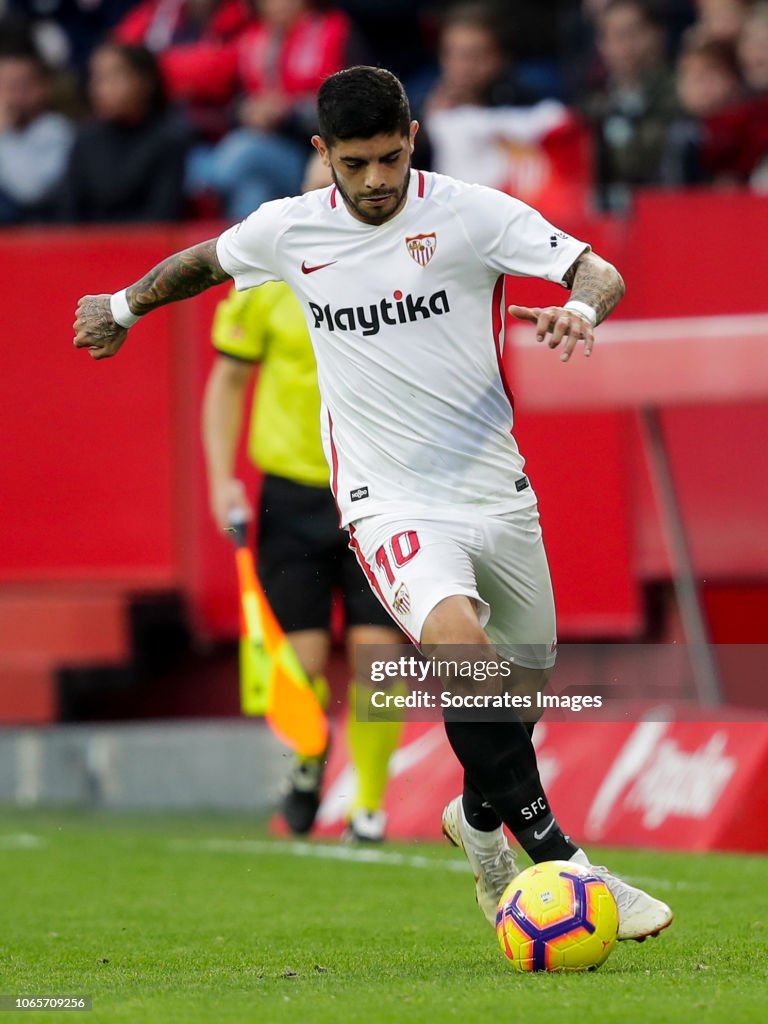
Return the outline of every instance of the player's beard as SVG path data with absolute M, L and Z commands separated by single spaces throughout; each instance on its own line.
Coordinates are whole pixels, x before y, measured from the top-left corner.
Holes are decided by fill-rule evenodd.
M 399 191 L 388 191 L 363 194 L 354 197 L 346 190 L 332 165 L 331 172 L 334 183 L 346 204 L 360 220 L 373 225 L 381 224 L 392 218 L 403 206 L 407 193 L 411 171 L 410 159 L 401 187 Z M 379 198 L 385 196 L 396 196 L 397 200 L 393 208 L 388 204 L 382 206 L 380 211 L 365 205 L 362 200 Z

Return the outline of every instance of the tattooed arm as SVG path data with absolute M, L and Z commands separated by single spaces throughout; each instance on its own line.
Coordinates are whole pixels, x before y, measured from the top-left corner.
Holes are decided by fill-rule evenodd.
M 583 302 L 594 309 L 597 315 L 596 324 L 601 323 L 614 309 L 625 293 L 624 281 L 614 266 L 590 250 L 579 257 L 568 271 L 564 279 L 565 283 L 571 290 L 571 301 Z
M 535 323 L 537 341 L 542 342 L 549 333 L 549 347 L 555 348 L 564 340 L 561 360 L 568 361 L 579 340 L 584 340 L 584 355 L 590 356 L 594 342 L 593 327 L 601 322 L 612 312 L 625 293 L 624 281 L 615 267 L 588 249 L 581 254 L 565 275 L 564 282 L 571 290 L 570 302 L 583 304 L 595 312 L 595 324 L 591 322 L 588 311 L 561 307 L 533 308 L 518 306 L 509 306 L 509 313 L 517 318 Z
M 140 280 L 126 289 L 126 298 L 130 312 L 137 316 L 145 314 L 165 304 L 195 296 L 210 287 L 228 279 L 229 275 L 221 268 L 216 253 L 216 239 L 211 239 L 171 256 L 156 266 Z M 93 358 L 97 360 L 115 355 L 127 337 L 128 329 L 117 324 L 112 314 L 109 294 L 83 296 L 79 301 L 76 312 L 74 345 L 78 348 L 87 348 Z

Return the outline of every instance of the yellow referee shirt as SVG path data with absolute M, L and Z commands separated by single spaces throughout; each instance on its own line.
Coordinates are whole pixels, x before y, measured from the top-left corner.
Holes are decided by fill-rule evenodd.
M 261 364 L 250 422 L 248 449 L 251 459 L 262 471 L 308 485 L 328 485 L 329 471 L 322 450 L 320 435 L 320 403 L 314 354 L 300 303 L 285 283 L 269 283 L 239 293 L 234 290 L 217 306 L 212 329 L 213 345 L 221 353 Z

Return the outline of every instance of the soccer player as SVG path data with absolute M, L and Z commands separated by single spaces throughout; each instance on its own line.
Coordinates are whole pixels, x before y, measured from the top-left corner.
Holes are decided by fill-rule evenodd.
M 260 368 L 249 432 L 249 456 L 263 474 L 258 522 L 258 571 L 270 604 L 322 702 L 327 702 L 327 684 L 323 678 L 330 651 L 331 600 L 335 589 L 342 594 L 350 668 L 357 645 L 399 644 L 401 637 L 364 578 L 339 526 L 320 435 L 320 401 L 314 355 L 301 304 L 285 282 L 271 282 L 257 289 L 232 293 L 217 306 L 211 334 L 218 355 L 207 381 L 203 412 L 203 428 L 212 515 L 220 527 L 226 530 L 235 511 L 253 517 L 245 487 L 233 474 L 247 390 L 257 364 Z M 387 819 L 382 807 L 387 783 L 389 762 L 402 734 L 402 721 L 367 721 L 356 713 L 357 704 L 366 700 L 366 685 L 360 681 L 351 686 L 347 736 L 356 782 L 344 837 L 361 843 L 382 841 Z M 295 757 L 282 801 L 283 816 L 294 834 L 310 832 L 318 811 L 326 755 L 309 758 Z M 330 176 L 317 156 L 304 183 L 305 190 L 330 184 Z
M 115 355 L 138 318 L 169 302 L 187 298 L 232 277 L 240 290 L 275 280 L 286 280 L 302 302 L 315 350 L 322 399 L 324 444 L 341 523 L 371 584 L 400 627 L 423 647 L 439 652 L 444 645 L 465 644 L 489 662 L 501 644 L 514 663 L 517 687 L 541 687 L 555 660 L 554 606 L 534 495 L 512 434 L 513 409 L 502 371 L 503 275 L 535 276 L 564 284 L 572 294 L 563 307 L 509 306 L 510 315 L 534 323 L 536 336 L 569 360 L 580 342 L 589 357 L 596 325 L 612 311 L 625 291 L 620 273 L 583 243 L 554 228 L 532 209 L 503 193 L 410 169 L 416 130 L 401 83 L 386 70 L 357 66 L 329 77 L 319 90 L 319 133 L 311 141 L 333 173 L 332 188 L 265 204 L 222 235 L 167 258 L 134 284 L 112 295 L 84 295 L 77 307 L 74 344 L 99 359 Z M 497 899 L 518 870 L 501 825 L 505 823 L 532 860 L 588 861 L 555 820 L 540 780 L 529 726 L 514 714 L 494 722 L 445 712 L 445 733 L 464 770 L 464 791 L 443 812 L 443 831 L 464 850 L 475 876 L 478 903 L 493 924 Z M 673 914 L 665 904 L 598 867 L 619 905 L 619 939 L 643 939 L 669 925 Z

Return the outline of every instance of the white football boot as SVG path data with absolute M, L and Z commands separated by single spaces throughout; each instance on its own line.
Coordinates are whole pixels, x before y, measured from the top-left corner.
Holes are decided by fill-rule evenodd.
M 359 809 L 351 814 L 341 838 L 346 842 L 363 844 L 380 843 L 384 841 L 385 837 L 387 818 L 386 813 L 380 810 L 374 811 Z
M 630 885 L 611 873 L 606 867 L 592 865 L 583 850 L 579 849 L 570 859 L 574 862 L 590 868 L 597 876 L 603 880 L 612 894 L 617 905 L 619 918 L 618 937 L 619 941 L 632 939 L 641 942 L 650 936 L 654 937 L 671 924 L 674 916 L 669 906 L 640 889 Z
M 508 885 L 519 872 L 515 854 L 510 848 L 502 827 L 490 833 L 480 833 L 481 839 L 477 839 L 477 830 L 470 830 L 463 813 L 462 797 L 458 796 L 448 803 L 442 812 L 442 832 L 451 843 L 464 851 L 476 881 L 476 896 L 479 907 L 490 924 L 495 928 L 497 907 L 501 896 Z

